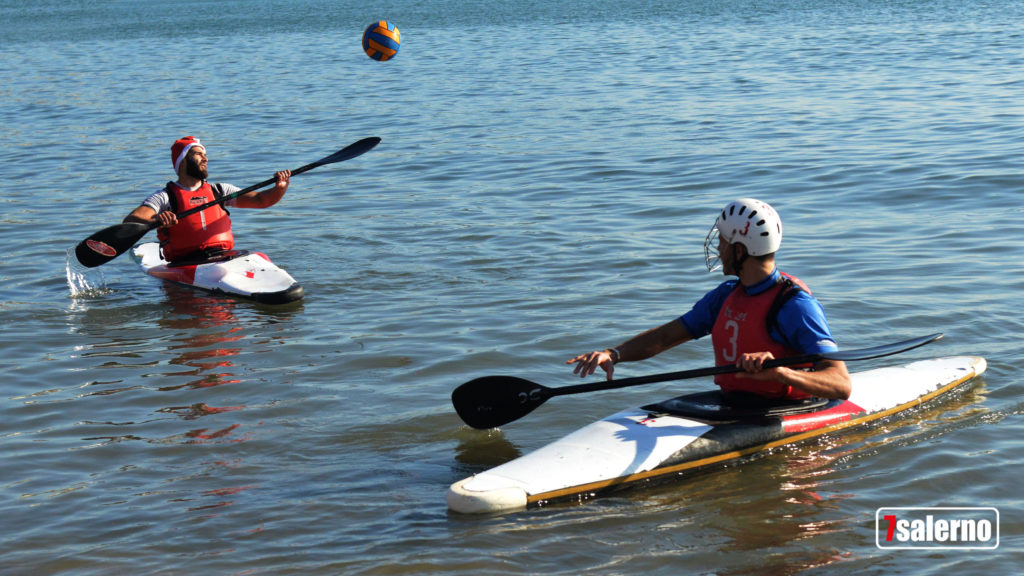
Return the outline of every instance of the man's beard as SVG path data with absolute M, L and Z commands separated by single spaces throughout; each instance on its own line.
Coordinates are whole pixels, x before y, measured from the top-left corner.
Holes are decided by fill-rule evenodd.
M 201 180 L 206 180 L 208 174 L 206 170 L 201 167 L 198 161 L 188 158 L 186 166 L 186 173 L 192 177 Z

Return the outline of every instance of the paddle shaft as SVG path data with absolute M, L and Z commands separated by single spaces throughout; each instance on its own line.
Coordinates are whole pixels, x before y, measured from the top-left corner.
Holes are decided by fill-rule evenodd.
M 924 345 L 942 337 L 941 332 L 927 336 L 864 349 L 810 354 L 767 360 L 763 365 L 765 369 L 814 363 L 824 360 L 850 361 L 872 359 L 904 352 Z M 659 382 L 687 379 L 741 372 L 744 370 L 736 365 L 723 365 L 711 367 L 613 380 L 599 383 L 588 383 L 556 388 L 548 388 L 547 397 L 621 388 Z
M 704 368 L 554 388 L 550 388 L 521 378 L 506 376 L 487 376 L 474 379 L 459 386 L 452 393 L 453 406 L 464 422 L 477 429 L 493 428 L 518 419 L 531 412 L 552 397 L 621 388 L 659 382 L 742 372 L 735 364 Z M 872 359 L 901 353 L 924 345 L 941 338 L 942 333 L 863 349 L 802 355 L 769 360 L 764 363 L 765 368 L 806 365 L 824 360 L 847 361 Z
M 370 137 L 357 142 L 329 156 L 290 171 L 292 176 L 298 175 L 317 167 L 347 159 L 352 156 L 345 152 L 360 146 L 359 152 L 354 155 L 360 154 L 376 145 L 380 138 Z M 268 186 L 276 182 L 276 174 L 275 176 L 227 195 L 220 198 L 175 214 L 180 218 L 199 212 L 214 205 L 223 203 L 237 197 Z M 148 231 L 160 226 L 159 220 L 154 220 L 148 226 Z M 360 148 L 370 146 L 365 150 Z
M 622 388 L 660 382 L 697 378 L 716 375 L 740 372 L 744 370 L 734 365 L 719 366 L 626 378 L 596 383 L 580 384 L 548 389 L 547 397 L 573 394 Z M 822 360 L 821 355 L 812 354 L 787 358 L 769 360 L 764 363 L 765 368 L 803 364 Z

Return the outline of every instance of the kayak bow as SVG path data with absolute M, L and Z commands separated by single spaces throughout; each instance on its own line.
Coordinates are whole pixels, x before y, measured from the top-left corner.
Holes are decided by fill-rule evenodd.
M 132 251 L 133 258 L 147 274 L 168 281 L 213 293 L 242 297 L 266 304 L 283 304 L 296 301 L 303 297 L 304 291 L 291 275 L 277 266 L 264 253 L 244 251 L 230 251 L 210 260 L 170 264 L 161 258 L 158 243 L 152 242 L 136 246 Z

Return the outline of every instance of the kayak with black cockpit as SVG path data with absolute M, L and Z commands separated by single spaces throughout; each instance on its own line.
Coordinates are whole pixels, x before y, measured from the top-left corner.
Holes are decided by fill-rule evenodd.
M 852 392 L 848 400 L 813 399 L 795 404 L 774 404 L 726 395 L 717 390 L 686 395 L 615 413 L 521 457 L 452 484 L 446 495 L 450 510 L 462 513 L 493 513 L 540 506 L 560 501 L 581 501 L 614 490 L 677 478 L 687 473 L 763 454 L 774 448 L 905 415 L 909 410 L 954 391 L 986 371 L 986 359 L 972 355 L 940 358 L 852 373 Z M 491 377 L 467 384 L 453 396 L 462 417 L 476 429 L 517 418 L 557 390 L 530 383 L 517 390 L 518 381 L 510 378 Z M 503 407 L 501 400 L 508 391 L 520 395 Z M 491 398 L 485 390 L 497 390 Z
M 248 299 L 265 304 L 284 304 L 300 300 L 303 296 L 303 289 L 288 272 L 277 266 L 264 253 L 244 250 L 232 250 L 220 253 L 208 258 L 170 263 L 162 258 L 158 242 L 149 242 L 135 246 L 131 251 L 132 257 L 147 274 L 168 281 L 216 294 L 224 294 Z

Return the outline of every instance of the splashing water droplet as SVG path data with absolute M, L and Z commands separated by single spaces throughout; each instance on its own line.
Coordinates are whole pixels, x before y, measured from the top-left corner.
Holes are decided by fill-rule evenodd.
M 106 293 L 107 289 L 102 271 L 97 268 L 89 268 L 81 264 L 75 255 L 74 248 L 68 248 L 66 258 L 66 273 L 68 284 L 72 298 L 84 297 Z

